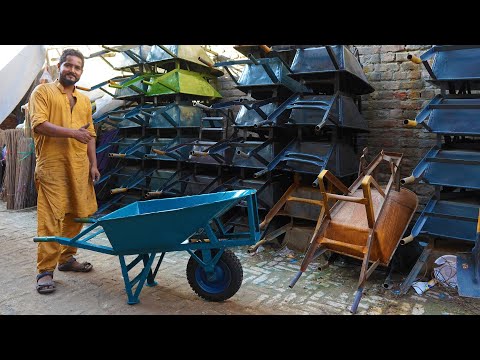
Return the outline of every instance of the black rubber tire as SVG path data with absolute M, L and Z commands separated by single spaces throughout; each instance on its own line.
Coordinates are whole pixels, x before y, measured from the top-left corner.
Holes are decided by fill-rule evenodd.
M 186 270 L 187 279 L 194 292 L 200 297 L 208 301 L 221 302 L 235 295 L 242 283 L 243 279 L 243 268 L 237 256 L 230 250 L 226 249 L 223 253 L 215 266 L 215 270 L 219 277 L 216 282 L 211 282 L 206 278 L 206 274 L 203 269 L 193 257 L 189 259 Z M 202 260 L 202 253 L 200 249 L 194 253 Z M 218 250 L 212 250 L 212 257 L 214 257 Z

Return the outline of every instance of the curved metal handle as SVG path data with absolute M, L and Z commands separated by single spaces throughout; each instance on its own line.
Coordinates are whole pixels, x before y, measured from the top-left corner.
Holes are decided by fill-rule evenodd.
M 126 156 L 126 154 L 110 153 L 109 152 L 108 157 L 113 158 L 125 158 Z
M 411 61 L 416 64 L 421 64 L 422 62 L 422 60 L 418 57 L 412 54 L 408 54 L 407 57 L 407 59 Z
M 410 235 L 400 240 L 400 245 L 404 245 L 414 240 L 414 236 L 412 235 Z
M 255 178 L 258 178 L 264 175 L 270 171 L 268 169 L 264 169 L 260 171 L 253 174 L 254 179 Z
M 206 60 L 200 57 L 198 57 L 198 60 L 202 63 L 209 67 L 213 67 L 213 64 L 210 63 Z
M 208 156 L 209 154 L 208 152 L 198 151 L 192 150 L 191 152 L 190 150 L 190 155 L 195 156 Z
M 127 191 L 129 189 L 127 188 L 114 188 L 116 189 L 111 189 L 110 192 L 111 196 L 112 195 L 120 193 L 123 193 Z
M 407 119 L 403 121 L 403 125 L 407 127 L 416 127 L 418 125 L 417 121 L 413 120 L 409 120 Z
M 259 45 L 259 48 L 267 54 L 271 52 L 272 50 L 271 48 L 266 45 Z
M 411 176 L 401 179 L 400 182 L 401 185 L 405 185 L 414 183 L 416 180 L 415 176 L 411 175 Z
M 159 150 L 155 149 L 152 149 L 150 150 L 159 155 L 166 155 L 166 151 Z

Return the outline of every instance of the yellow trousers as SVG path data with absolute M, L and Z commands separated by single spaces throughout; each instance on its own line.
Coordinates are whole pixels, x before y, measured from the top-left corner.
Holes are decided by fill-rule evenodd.
M 73 220 L 75 216 L 71 214 L 65 214 L 64 220 L 56 220 L 52 212 L 45 209 L 45 206 L 38 206 L 37 209 L 38 225 L 37 230 L 38 236 L 57 236 L 71 238 L 75 237 L 81 230 L 84 224 L 74 222 Z M 76 247 L 62 245 L 56 242 L 39 242 L 37 252 L 37 267 L 38 273 L 42 273 L 46 271 L 52 271 L 52 273 L 58 264 L 62 264 L 68 261 L 77 251 Z

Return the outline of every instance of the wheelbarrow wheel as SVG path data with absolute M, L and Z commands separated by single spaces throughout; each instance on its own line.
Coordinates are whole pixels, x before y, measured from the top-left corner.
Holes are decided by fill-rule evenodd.
M 207 277 L 207 274 L 203 267 L 191 256 L 188 262 L 186 272 L 187 278 L 190 285 L 193 290 L 197 295 L 206 300 L 218 302 L 223 301 L 233 296 L 239 289 L 243 280 L 243 269 L 239 260 L 232 251 L 227 249 L 223 253 L 214 268 L 215 275 L 215 279 L 211 280 Z M 198 250 L 194 253 L 201 259 L 203 259 L 201 250 Z M 218 250 L 212 250 L 212 257 L 215 256 Z

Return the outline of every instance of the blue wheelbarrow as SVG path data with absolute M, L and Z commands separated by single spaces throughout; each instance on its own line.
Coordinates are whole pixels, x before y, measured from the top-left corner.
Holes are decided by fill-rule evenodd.
M 128 304 L 135 304 L 139 302 L 139 295 L 145 283 L 150 287 L 157 284 L 154 280 L 166 252 L 186 250 L 191 256 L 186 267 L 186 273 L 189 284 L 197 295 L 209 301 L 223 301 L 233 296 L 240 288 L 243 278 L 243 271 L 240 261 L 232 251 L 225 248 L 234 246 L 253 245 L 259 240 L 260 234 L 256 194 L 256 190 L 251 189 L 135 202 L 97 219 L 87 218 L 75 219 L 79 222 L 92 223 L 75 237 L 69 238 L 50 236 L 33 238 L 35 242 L 57 242 L 61 244 L 118 256 L 128 298 Z M 241 202 L 246 206 L 248 221 L 248 231 L 240 232 L 225 226 L 220 217 Z M 109 246 L 98 244 L 90 241 L 104 232 L 109 242 Z M 143 269 L 130 281 L 129 271 L 143 263 Z M 127 265 L 125 255 L 138 255 Z M 160 254 L 154 268 L 155 254 Z

